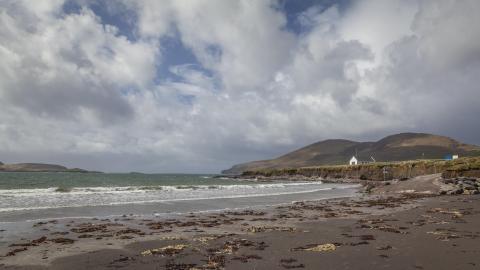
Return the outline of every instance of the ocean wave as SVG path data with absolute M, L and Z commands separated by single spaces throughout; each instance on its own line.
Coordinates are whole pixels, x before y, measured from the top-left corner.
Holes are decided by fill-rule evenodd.
M 177 192 L 203 190 L 227 190 L 250 189 L 252 190 L 257 189 L 280 189 L 284 188 L 310 185 L 311 186 L 317 186 L 323 184 L 320 182 L 296 182 L 294 183 L 280 183 L 258 184 L 226 185 L 193 185 L 159 186 L 125 186 L 103 187 L 54 187 L 30 189 L 12 189 L 0 190 L 0 196 L 30 196 L 34 195 L 43 196 L 54 195 L 60 193 L 78 194 L 101 193 L 140 193 L 160 191 Z
M 233 194 L 216 196 L 211 194 L 204 194 L 207 196 L 201 197 L 177 198 L 163 199 L 141 200 L 130 201 L 124 202 L 114 202 L 94 204 L 84 204 L 80 203 L 69 205 L 57 205 L 59 204 L 44 206 L 16 207 L 0 208 L 0 212 L 28 211 L 29 210 L 55 209 L 62 208 L 89 207 L 105 206 L 126 205 L 130 205 L 156 203 L 166 203 L 178 201 L 187 201 L 204 200 L 221 199 L 240 198 L 263 197 L 296 194 L 310 193 L 314 192 L 325 191 L 335 189 L 334 187 L 329 187 L 327 188 L 321 188 L 305 190 L 297 191 L 288 191 L 271 193 L 247 194 L 238 194 L 240 195 Z
M 62 192 L 62 193 L 66 192 L 70 192 L 72 189 L 73 188 L 63 187 L 57 187 L 55 190 L 55 192 Z

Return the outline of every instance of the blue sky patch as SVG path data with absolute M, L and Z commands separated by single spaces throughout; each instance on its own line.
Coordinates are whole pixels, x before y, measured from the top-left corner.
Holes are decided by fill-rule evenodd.
M 86 6 L 93 11 L 95 15 L 99 17 L 103 25 L 110 25 L 114 26 L 118 28 L 118 34 L 124 36 L 129 40 L 133 42 L 137 40 L 136 29 L 136 25 L 138 20 L 136 12 L 127 8 L 125 5 L 118 1 L 113 2 L 103 1 L 91 1 Z M 65 14 L 69 14 L 80 13 L 82 6 L 78 1 L 74 0 L 67 0 L 63 6 L 63 10 Z
M 279 0 L 276 8 L 285 13 L 287 21 L 286 29 L 296 34 L 300 34 L 310 30 L 305 28 L 298 19 L 299 15 L 313 7 L 317 7 L 322 12 L 332 6 L 336 5 L 341 13 L 350 5 L 351 0 Z

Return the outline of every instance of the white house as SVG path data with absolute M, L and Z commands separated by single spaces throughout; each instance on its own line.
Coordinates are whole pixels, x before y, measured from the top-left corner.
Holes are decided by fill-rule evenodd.
M 372 159 L 370 160 L 362 160 L 354 156 L 353 155 L 349 162 L 349 165 L 353 165 L 366 164 L 375 163 L 376 161 L 374 157 L 373 156 L 369 157 Z
M 357 165 L 358 163 L 358 161 L 356 157 L 354 156 L 353 155 L 349 162 L 350 165 Z
M 452 160 L 458 159 L 459 157 L 459 155 L 452 155 Z

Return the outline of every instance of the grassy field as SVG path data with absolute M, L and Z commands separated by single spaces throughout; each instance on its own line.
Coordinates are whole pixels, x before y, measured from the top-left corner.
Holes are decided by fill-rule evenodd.
M 244 176 L 263 176 L 267 177 L 300 175 L 310 177 L 316 176 L 326 178 L 355 178 L 369 180 L 384 180 L 408 178 L 428 174 L 441 173 L 446 177 L 468 176 L 473 177 L 480 177 L 480 157 L 466 157 L 453 160 L 438 160 L 428 159 L 394 162 L 379 162 L 367 164 L 355 165 L 339 165 L 276 169 L 268 169 L 252 171 L 247 171 L 242 174 Z

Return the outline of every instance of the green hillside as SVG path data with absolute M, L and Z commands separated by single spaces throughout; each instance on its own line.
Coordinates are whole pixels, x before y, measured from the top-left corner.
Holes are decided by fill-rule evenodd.
M 362 160 L 371 160 L 371 156 L 378 162 L 404 161 L 408 160 L 425 159 L 441 159 L 446 155 L 457 154 L 461 156 L 480 156 L 480 147 L 478 146 L 465 144 L 448 137 L 422 133 L 402 133 L 386 137 L 376 142 L 360 142 L 338 139 L 318 142 L 276 158 L 269 160 L 256 161 L 235 165 L 231 168 L 222 172 L 225 174 L 239 174 L 246 171 L 252 171 L 262 169 L 270 169 L 293 168 L 328 165 L 338 165 L 347 164 L 350 158 L 355 155 Z

